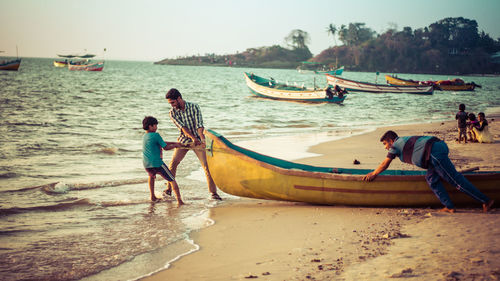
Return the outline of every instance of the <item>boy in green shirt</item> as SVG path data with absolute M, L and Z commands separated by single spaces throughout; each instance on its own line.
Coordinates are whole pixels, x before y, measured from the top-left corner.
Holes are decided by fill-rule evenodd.
M 160 174 L 163 178 L 171 183 L 179 206 L 183 205 L 184 203 L 181 198 L 179 189 L 174 177 L 168 167 L 163 163 L 162 156 L 162 149 L 168 150 L 181 147 L 180 143 L 176 142 L 165 142 L 160 135 L 156 132 L 158 123 L 157 119 L 151 116 L 146 116 L 143 121 L 143 128 L 146 132 L 143 137 L 143 164 L 149 176 L 148 181 L 151 197 L 151 201 L 155 202 L 159 200 L 155 195 L 154 190 L 155 180 L 156 174 Z

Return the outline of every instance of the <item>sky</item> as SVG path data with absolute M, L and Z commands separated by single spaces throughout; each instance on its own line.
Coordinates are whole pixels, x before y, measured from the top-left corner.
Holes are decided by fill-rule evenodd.
M 447 17 L 462 17 L 478 21 L 478 31 L 483 31 L 495 39 L 500 38 L 500 0 L 420 0 L 416 1 L 392 0 L 256 0 L 249 1 L 231 0 L 47 0 L 0 0 L 0 56 L 16 56 L 16 45 L 20 57 L 39 57 L 56 58 L 57 54 L 72 53 L 93 53 L 104 59 L 154 61 L 182 56 L 201 55 L 212 53 L 220 55 L 242 52 L 249 48 L 277 45 L 286 46 L 284 39 L 294 28 L 306 31 L 310 36 L 309 50 L 315 55 L 335 44 L 334 38 L 326 31 L 330 23 L 339 26 L 360 21 L 379 34 L 394 26 L 401 30 L 408 25 L 413 29 L 422 28 Z M 342 43 L 336 38 L 337 46 Z

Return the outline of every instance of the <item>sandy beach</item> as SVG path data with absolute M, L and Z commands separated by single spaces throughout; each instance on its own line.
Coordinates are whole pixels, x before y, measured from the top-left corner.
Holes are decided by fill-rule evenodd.
M 224 203 L 210 211 L 210 217 L 215 221 L 214 225 L 191 234 L 191 238 L 200 246 L 200 250 L 173 262 L 169 268 L 143 280 L 151 280 L 368 280 L 500 280 L 500 211 L 495 209 L 487 214 L 482 213 L 478 202 L 477 208 L 459 208 L 455 214 L 438 213 L 436 208 L 376 208 L 333 206 L 320 206 L 298 203 L 242 199 Z M 495 137 L 495 143 L 489 144 L 474 143 L 460 144 L 455 141 L 457 137 L 456 121 L 379 128 L 372 132 L 340 140 L 318 144 L 310 148 L 310 152 L 321 155 L 296 161 L 301 163 L 324 166 L 373 169 L 383 160 L 387 153 L 379 141 L 380 136 L 389 128 L 401 135 L 435 135 L 446 141 L 450 149 L 450 158 L 459 170 L 477 167 L 482 171 L 500 170 L 500 116 L 488 116 L 490 131 Z M 390 169 L 416 169 L 397 160 L 392 163 Z M 361 164 L 353 165 L 354 160 L 358 160 Z

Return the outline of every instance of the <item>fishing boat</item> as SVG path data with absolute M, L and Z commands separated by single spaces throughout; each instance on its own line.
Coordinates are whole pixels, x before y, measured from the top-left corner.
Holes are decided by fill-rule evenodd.
M 379 84 L 370 83 L 350 80 L 327 74 L 326 75 L 328 84 L 335 86 L 336 85 L 348 91 L 360 92 L 381 93 L 400 93 L 423 94 L 428 95 L 433 94 L 434 89 L 433 86 L 424 85 L 410 86 L 399 86 Z
M 302 86 L 290 85 L 286 83 L 280 83 L 272 78 L 269 79 L 258 76 L 252 73 L 245 72 L 244 74 L 247 86 L 248 86 L 252 93 L 260 97 L 281 100 L 304 102 L 319 102 L 338 103 L 342 103 L 346 97 L 344 94 L 337 95 L 333 94 L 328 88 L 319 89 L 313 88 L 306 88 Z
M 97 55 L 87 53 L 81 54 L 74 54 L 70 53 L 68 54 L 58 54 L 59 57 L 65 58 L 65 60 L 55 60 L 53 63 L 55 67 L 68 67 L 69 70 L 86 71 L 102 71 L 104 65 L 104 61 L 98 62 L 93 62 L 89 60 Z M 74 61 L 68 59 L 76 58 L 80 60 Z
M 382 173 L 372 182 L 366 182 L 362 180 L 364 176 L 373 170 L 359 169 L 349 169 L 311 166 L 287 161 L 257 153 L 234 144 L 221 135 L 212 130 L 206 130 L 205 134 L 207 141 L 207 159 L 210 172 L 216 184 L 222 191 L 237 196 L 261 199 L 290 201 L 329 205 L 384 206 L 394 206 L 401 207 L 442 205 L 430 189 L 425 179 L 425 171 L 387 170 Z M 500 200 L 500 171 L 493 172 L 470 172 L 462 174 L 485 194 L 496 201 Z M 446 188 L 455 204 L 459 205 L 470 204 L 478 204 L 473 199 L 445 183 Z
M 102 71 L 104 66 L 104 62 L 100 61 L 102 62 L 90 62 L 79 64 L 68 64 L 68 69 L 72 71 Z
M 68 61 L 67 60 L 63 61 L 59 61 L 55 60 L 53 63 L 54 66 L 57 67 L 67 67 L 68 63 Z
M 389 75 L 385 75 L 385 78 L 388 84 L 393 85 L 407 86 L 428 85 L 434 86 L 435 90 L 452 91 L 474 91 L 476 87 L 481 88 L 481 86 L 473 82 L 469 83 L 465 83 L 463 80 L 458 78 L 450 80 L 426 81 L 417 81 L 409 79 L 404 79 Z
M 16 58 L 18 59 L 5 61 L 0 61 L 0 70 L 17 71 L 18 71 L 19 68 L 21 63 L 21 59 L 20 58 Z
M 316 74 L 325 74 L 336 75 L 340 75 L 342 74 L 344 70 L 344 66 L 343 66 L 339 68 L 334 70 L 328 71 L 315 71 Z
M 300 73 L 306 73 L 323 74 L 340 75 L 342 74 L 344 70 L 344 66 L 337 68 L 330 67 L 317 62 L 303 61 L 301 65 L 297 67 L 297 71 Z

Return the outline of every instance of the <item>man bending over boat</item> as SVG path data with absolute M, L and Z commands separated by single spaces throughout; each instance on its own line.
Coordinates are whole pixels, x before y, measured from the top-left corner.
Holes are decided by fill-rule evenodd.
M 431 189 L 445 207 L 439 211 L 444 212 L 455 213 L 455 208 L 450 198 L 441 181 L 441 177 L 461 191 L 483 204 L 483 212 L 487 213 L 495 202 L 482 193 L 459 172 L 455 168 L 448 156 L 449 150 L 445 142 L 433 136 L 410 136 L 400 137 L 393 131 L 387 131 L 380 140 L 388 151 L 387 158 L 372 172 L 367 174 L 363 179 L 365 181 L 372 181 L 381 173 L 387 169 L 394 158 L 398 156 L 402 162 L 416 165 L 427 170 L 425 178 Z

